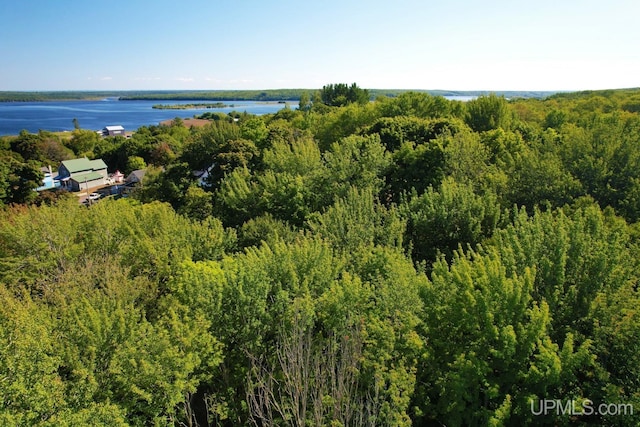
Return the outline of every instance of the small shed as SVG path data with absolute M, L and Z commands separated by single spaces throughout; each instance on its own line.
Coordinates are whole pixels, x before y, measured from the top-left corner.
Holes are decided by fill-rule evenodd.
M 124 181 L 124 174 L 123 174 L 118 170 L 116 170 L 111 176 L 112 179 L 114 183 L 123 183 Z
M 126 185 L 130 185 L 130 186 L 141 183 L 143 179 L 146 172 L 146 169 L 138 169 L 140 170 L 135 170 L 130 173 L 126 178 L 125 181 Z
M 111 126 L 106 126 L 102 131 L 102 135 L 106 137 L 107 136 L 125 136 L 125 130 L 123 126 L 119 125 L 115 125 Z

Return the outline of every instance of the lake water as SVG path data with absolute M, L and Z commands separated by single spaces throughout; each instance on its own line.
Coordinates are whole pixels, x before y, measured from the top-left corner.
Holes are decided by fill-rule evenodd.
M 17 135 L 22 129 L 36 134 L 39 130 L 54 131 L 69 131 L 74 129 L 73 118 L 77 119 L 82 129 L 100 130 L 109 125 L 121 125 L 128 131 L 133 131 L 142 126 L 156 125 L 163 121 L 177 117 L 188 118 L 207 112 L 217 112 L 228 113 L 232 111 L 245 112 L 257 115 L 275 113 L 286 106 L 282 103 L 247 101 L 221 101 L 229 107 L 207 109 L 171 110 L 153 109 L 152 106 L 157 104 L 170 105 L 178 104 L 211 103 L 218 102 L 209 100 L 171 101 L 167 100 L 139 101 L 119 101 L 116 97 L 102 100 L 30 102 L 0 102 L 0 135 Z M 473 96 L 445 96 L 451 100 L 467 101 L 476 98 Z M 293 101 L 288 103 L 291 109 L 298 108 L 298 103 Z
M 227 113 L 232 111 L 245 112 L 257 115 L 275 113 L 286 106 L 281 103 L 270 103 L 251 101 L 221 101 L 229 107 L 219 108 L 179 110 L 169 110 L 153 109 L 152 106 L 157 104 L 170 105 L 178 104 L 211 103 L 218 102 L 209 100 L 195 101 L 120 101 L 116 99 L 104 99 L 106 100 L 85 101 L 19 102 L 0 102 L 0 135 L 17 135 L 22 129 L 36 134 L 39 130 L 56 131 L 74 130 L 73 118 L 77 119 L 81 128 L 93 130 L 100 130 L 109 125 L 121 125 L 128 131 L 133 131 L 142 126 L 156 125 L 163 121 L 177 117 L 188 118 L 207 112 L 218 112 Z M 298 107 L 297 101 L 287 103 L 293 109 Z

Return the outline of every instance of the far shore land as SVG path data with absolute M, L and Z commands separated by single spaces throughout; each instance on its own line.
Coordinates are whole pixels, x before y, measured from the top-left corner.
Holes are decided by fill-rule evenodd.
M 234 107 L 233 103 L 230 105 L 220 102 L 214 103 L 201 103 L 179 104 L 156 104 L 152 106 L 153 109 L 174 110 L 206 109 L 221 108 L 230 107 Z
M 214 103 L 200 103 L 178 104 L 156 104 L 152 106 L 153 109 L 176 110 L 206 109 L 212 109 L 233 108 L 237 106 L 234 104 L 226 104 L 222 102 L 218 102 Z M 283 104 L 288 101 L 254 101 L 258 104 Z
M 198 101 L 225 102 L 230 101 L 275 102 L 298 101 L 303 93 L 313 93 L 318 89 L 282 89 L 280 90 L 240 90 L 218 91 L 109 91 L 0 91 L 0 102 L 21 102 L 72 101 L 93 101 L 102 100 L 117 101 L 142 100 L 165 101 Z
M 125 101 L 130 100 L 181 101 L 201 101 L 224 102 L 243 101 L 266 102 L 277 102 L 298 101 L 302 94 L 311 95 L 320 89 L 270 89 L 268 90 L 255 90 L 171 91 L 167 90 L 151 91 L 0 91 L 0 102 L 19 102 L 101 100 L 105 99 Z M 510 98 L 543 98 L 559 92 L 557 91 L 486 91 L 482 90 L 468 91 L 410 89 L 367 89 L 372 99 L 382 96 L 393 97 L 406 92 L 416 92 L 427 93 L 433 96 L 480 96 L 492 93 Z

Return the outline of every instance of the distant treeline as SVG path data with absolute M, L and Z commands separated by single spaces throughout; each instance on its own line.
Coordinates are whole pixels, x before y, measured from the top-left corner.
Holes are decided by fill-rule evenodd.
M 441 96 L 446 97 L 459 96 L 476 97 L 494 94 L 498 96 L 502 96 L 508 99 L 521 98 L 529 98 L 542 99 L 558 93 L 558 91 L 494 91 L 478 90 L 466 91 L 444 90 L 400 89 L 368 89 L 368 90 L 373 100 L 381 96 L 391 97 L 395 97 L 403 93 L 411 92 L 422 93 L 426 93 L 432 96 Z
M 0 102 L 27 102 L 50 101 L 82 100 L 101 99 L 111 97 L 120 97 L 119 93 L 114 92 L 92 91 L 26 91 L 22 92 L 6 91 L 0 91 Z
M 298 100 L 302 93 L 313 93 L 317 89 L 282 89 L 278 90 L 242 90 L 220 91 L 177 91 L 173 90 L 157 91 L 32 91 L 17 92 L 9 91 L 0 91 L 0 102 L 27 102 L 50 101 L 83 100 L 114 98 L 121 100 L 201 100 L 224 101 L 230 100 L 263 101 Z
M 120 100 L 180 100 L 184 101 L 199 100 L 203 100 L 226 101 L 230 100 L 245 101 L 268 101 L 291 100 L 298 100 L 302 93 L 316 91 L 312 89 L 279 89 L 277 90 L 242 90 L 208 91 L 160 91 L 143 93 L 131 94 L 120 96 Z
M 219 91 L 171 91 L 149 92 L 120 96 L 120 100 L 209 100 L 224 101 L 231 100 L 254 101 L 272 101 L 285 100 L 298 101 L 303 93 L 310 94 L 320 91 L 320 89 L 279 89 L 275 90 L 241 90 Z M 392 98 L 407 92 L 427 93 L 433 96 L 476 96 L 487 95 L 491 93 L 508 98 L 545 98 L 558 92 L 556 91 L 499 91 L 495 92 L 485 91 L 465 91 L 433 90 L 383 89 L 367 89 L 372 100 L 384 96 Z
M 157 104 L 152 106 L 153 109 L 171 109 L 180 110 L 208 108 L 222 108 L 230 106 L 221 102 L 217 102 L 215 103 L 205 103 L 183 104 L 173 104 L 169 105 L 165 104 Z
M 298 101 L 303 93 L 308 94 L 313 94 L 321 89 L 277 89 L 273 90 L 223 90 L 201 91 L 175 91 L 170 90 L 160 91 L 24 91 L 20 92 L 8 91 L 0 91 L 0 102 L 27 102 L 50 101 L 85 100 L 111 98 L 117 98 L 121 100 L 180 100 L 184 101 L 199 100 L 227 101 L 231 100 L 244 101 Z M 490 91 L 459 91 L 437 90 L 374 89 L 367 89 L 372 100 L 382 96 L 395 97 L 402 93 L 409 92 L 427 93 L 433 96 L 475 96 L 488 95 Z M 545 98 L 557 92 L 546 91 L 495 91 L 494 94 L 508 98 Z

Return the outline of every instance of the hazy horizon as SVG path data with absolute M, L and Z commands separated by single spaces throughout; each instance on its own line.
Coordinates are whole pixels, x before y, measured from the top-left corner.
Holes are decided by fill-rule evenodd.
M 250 91 L 254 92 L 265 91 L 292 90 L 319 90 L 323 87 L 278 87 L 276 88 L 259 88 L 255 89 L 233 88 L 223 89 L 217 88 L 172 89 L 152 88 L 110 89 L 52 89 L 54 90 L 42 89 L 6 90 L 0 90 L 5 93 L 10 92 L 24 93 L 33 92 L 99 92 L 103 93 L 116 92 L 221 92 Z M 407 91 L 464 93 L 471 92 L 494 92 L 498 93 L 507 92 L 568 92 L 610 90 L 618 90 L 635 89 L 639 87 L 604 88 L 600 89 L 554 90 L 543 90 L 497 89 L 493 90 L 485 89 L 468 89 L 464 90 L 452 89 L 435 89 L 413 88 L 372 87 L 363 87 L 357 85 L 363 89 L 381 91 Z M 324 84 L 344 83 L 350 84 L 355 82 L 328 82 Z

